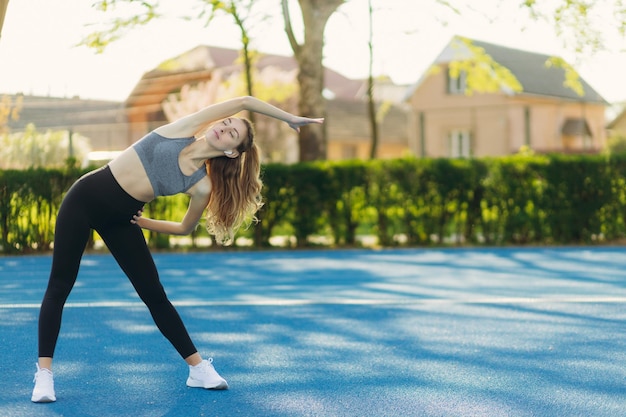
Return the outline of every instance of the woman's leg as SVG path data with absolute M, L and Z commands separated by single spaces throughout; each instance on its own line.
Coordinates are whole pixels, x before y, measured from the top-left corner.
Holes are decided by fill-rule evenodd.
M 148 308 L 157 327 L 176 349 L 183 359 L 189 359 L 193 361 L 196 355 L 201 360 L 193 343 L 179 315 L 169 300 L 160 281 L 156 267 L 140 227 L 132 224 L 128 220 L 128 224 L 117 225 L 104 228 L 98 232 L 122 269 L 129 278 L 138 295 Z
M 50 369 L 53 356 L 61 325 L 63 308 L 76 280 L 81 259 L 91 231 L 88 220 L 82 209 L 80 194 L 76 192 L 70 192 L 63 201 L 57 216 L 55 232 L 53 257 L 51 270 L 47 289 L 43 298 L 39 316 L 38 334 L 39 340 L 39 367 Z

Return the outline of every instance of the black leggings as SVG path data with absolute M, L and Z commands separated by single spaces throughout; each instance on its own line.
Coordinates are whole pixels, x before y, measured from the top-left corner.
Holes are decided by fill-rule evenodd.
M 144 203 L 133 198 L 122 189 L 107 166 L 81 177 L 71 188 L 64 199 L 57 215 L 52 266 L 48 286 L 42 302 L 39 318 L 39 357 L 53 357 L 54 352 L 60 329 L 63 308 L 76 280 L 81 259 L 92 229 L 97 231 L 149 310 L 159 330 L 171 343 L 183 359 L 197 352 L 180 317 L 168 298 L 160 282 L 157 270 L 140 227 L 130 222 L 132 215 L 142 208 Z

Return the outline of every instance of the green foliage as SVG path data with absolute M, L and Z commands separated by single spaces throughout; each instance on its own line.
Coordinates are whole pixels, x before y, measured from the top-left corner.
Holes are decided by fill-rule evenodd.
M 549 161 L 543 157 L 536 157 L 525 155 L 514 156 L 490 160 L 486 176 L 482 181 L 484 188 L 484 195 L 481 202 L 483 231 L 485 241 L 490 244 L 513 243 L 519 244 L 540 242 L 545 234 L 543 222 L 546 216 L 544 207 L 546 202 L 544 198 L 546 185 L 544 167 Z
M 320 243 L 348 247 L 359 245 L 359 232 L 375 236 L 380 246 L 466 244 L 505 245 L 510 244 L 583 244 L 618 241 L 626 236 L 626 154 L 587 156 L 537 155 L 527 153 L 507 157 L 479 159 L 414 159 L 301 163 L 296 165 L 268 164 L 263 166 L 264 196 L 265 205 L 258 213 L 259 224 L 239 233 L 238 237 L 252 238 L 256 247 L 269 247 L 272 236 L 288 235 L 298 248 Z M 0 250 L 5 253 L 24 253 L 49 250 L 52 241 L 54 220 L 64 192 L 83 171 L 69 167 L 62 169 L 0 170 Z M 187 209 L 188 196 L 159 197 L 145 207 L 146 216 L 161 219 L 181 219 Z M 173 248 L 170 236 L 146 232 L 151 247 L 165 250 Z M 191 238 L 206 236 L 206 229 L 199 227 Z
M 599 51 L 610 47 L 611 40 L 614 36 L 623 37 L 626 32 L 626 4 L 623 0 L 605 1 L 571 0 L 548 1 L 524 0 L 520 2 L 520 6 L 528 11 L 532 19 L 546 22 L 555 29 L 556 34 L 561 38 L 566 46 L 574 50 L 578 56 L 589 56 Z
M 547 185 L 545 195 L 547 214 L 546 219 L 552 238 L 558 243 L 577 242 L 590 242 L 593 235 L 599 232 L 601 226 L 599 222 L 598 212 L 609 203 L 613 197 L 611 191 L 613 179 L 609 175 L 609 170 L 603 157 L 592 157 L 580 158 L 569 156 L 553 156 L 546 168 L 546 175 Z
M 78 175 L 76 171 L 70 171 L 35 169 L 27 170 L 0 170 L 0 242 L 1 252 L 6 253 L 40 251 L 48 250 L 53 239 L 53 227 L 58 209 L 64 192 Z
M 469 58 L 461 58 L 453 60 L 449 66 L 449 76 L 455 79 L 459 77 L 462 72 L 467 74 L 466 82 L 467 86 L 466 91 L 466 95 L 471 95 L 476 92 L 481 93 L 487 93 L 500 92 L 503 87 L 509 89 L 514 92 L 521 92 L 523 87 L 514 75 L 505 67 L 496 62 L 483 48 L 476 45 L 470 40 L 465 38 L 459 37 L 453 46 L 465 50 L 469 50 L 470 54 Z
M 356 230 L 366 215 L 368 186 L 367 163 L 360 161 L 342 161 L 344 162 L 327 163 L 323 164 L 323 168 L 327 174 L 328 180 L 326 187 L 326 209 L 328 225 L 332 232 L 334 243 L 352 246 L 356 244 Z
M 293 220 L 293 214 L 292 209 L 295 199 L 296 191 L 290 179 L 290 170 L 289 166 L 282 164 L 268 164 L 263 167 L 262 179 L 264 184 L 263 191 L 264 205 L 257 214 L 257 219 L 260 221 L 256 227 L 258 231 L 255 235 L 255 242 L 256 246 L 268 246 L 270 238 L 277 227 L 285 223 L 291 223 Z
M 310 163 L 302 163 L 292 166 L 288 173 L 287 182 L 290 183 L 294 190 L 293 218 L 292 223 L 297 246 L 302 247 L 307 246 L 307 238 L 316 232 L 320 230 L 319 226 L 325 214 L 326 204 L 325 196 L 329 190 L 330 180 L 328 171 L 324 169 L 321 163 L 312 162 Z
M 607 141 L 607 146 L 605 152 L 610 155 L 622 154 L 626 153 L 626 136 L 618 134 L 610 137 Z
M 583 86 L 579 75 L 574 68 L 563 59 L 558 57 L 550 57 L 546 63 L 546 67 L 555 67 L 563 69 L 565 75 L 563 83 L 564 86 L 569 88 L 581 97 L 585 94 Z
M 14 121 L 19 120 L 20 113 L 22 109 L 23 105 L 23 95 L 19 95 L 13 100 L 9 95 L 3 95 L 0 99 L 0 133 L 8 132 L 7 125 L 9 121 Z
M 46 167 L 47 168 L 61 168 L 69 164 L 72 157 L 74 163 L 86 160 L 90 147 L 88 139 L 78 134 L 72 134 L 72 150 L 70 146 L 69 133 L 65 131 L 48 131 L 44 133 L 37 131 L 34 125 L 28 124 L 24 132 L 0 134 L 0 169 L 21 169 Z
M 113 42 L 121 38 L 130 30 L 136 27 L 144 25 L 161 16 L 157 11 L 159 5 L 158 1 L 152 3 L 144 0 L 99 0 L 92 5 L 95 9 L 113 16 L 117 13 L 117 17 L 113 17 L 108 23 L 108 27 L 103 30 L 93 32 L 86 36 L 79 44 L 93 49 L 98 53 L 103 53 L 107 46 Z

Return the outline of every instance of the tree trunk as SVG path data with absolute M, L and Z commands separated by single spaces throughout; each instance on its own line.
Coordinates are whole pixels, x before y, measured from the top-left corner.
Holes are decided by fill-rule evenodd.
M 300 89 L 299 106 L 300 115 L 310 117 L 326 117 L 326 103 L 322 94 L 324 86 L 324 69 L 322 64 L 324 40 L 324 29 L 329 18 L 345 0 L 299 0 L 304 26 L 304 40 L 302 44 L 298 43 L 293 33 L 288 6 L 288 0 L 282 0 L 285 28 L 295 57 L 299 66 L 298 80 Z M 301 128 L 299 136 L 299 151 L 300 161 L 309 161 L 326 159 L 326 132 L 325 125 L 309 125 Z
M 368 97 L 367 111 L 371 129 L 371 139 L 372 139 L 370 151 L 370 159 L 375 159 L 377 156 L 379 137 L 378 139 L 378 125 L 376 117 L 374 90 L 373 61 L 374 60 L 373 41 L 373 10 L 371 0 L 368 1 L 369 23 L 369 38 L 368 42 L 369 58 L 369 71 L 368 80 L 367 99 Z

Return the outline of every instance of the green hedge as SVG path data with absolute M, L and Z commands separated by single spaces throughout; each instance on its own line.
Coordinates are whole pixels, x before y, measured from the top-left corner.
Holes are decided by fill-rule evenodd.
M 463 160 L 455 159 L 409 159 L 302 163 L 294 165 L 268 164 L 263 166 L 264 194 L 265 205 L 258 214 L 259 223 L 238 233 L 257 248 L 268 247 L 273 236 L 287 236 L 288 246 L 303 247 L 312 245 L 359 246 L 359 236 L 374 236 L 380 246 L 412 246 L 478 244 L 490 245 L 527 244 L 580 244 L 615 242 L 624 237 L 626 220 L 626 157 L 545 155 L 539 156 L 519 156 Z M 0 249 L 2 253 L 25 253 L 49 250 L 52 242 L 55 217 L 64 192 L 85 170 L 39 170 L 0 171 Z M 188 200 L 186 196 L 161 197 L 146 206 L 146 216 L 164 219 L 180 219 L 184 215 Z M 152 248 L 171 249 L 173 240 L 170 236 L 145 232 Z M 192 236 L 191 246 L 199 246 L 200 238 L 209 238 L 202 226 Z

